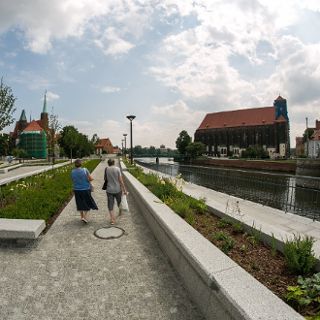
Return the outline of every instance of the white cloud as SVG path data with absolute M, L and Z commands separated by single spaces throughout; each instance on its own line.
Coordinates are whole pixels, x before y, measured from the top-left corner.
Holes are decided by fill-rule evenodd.
M 57 94 L 50 91 L 48 91 L 47 94 L 47 100 L 48 102 L 56 100 L 60 98 L 61 97 Z
M 119 87 L 109 86 L 105 86 L 101 88 L 101 92 L 106 93 L 113 93 L 120 92 L 121 90 L 121 88 Z
M 46 53 L 51 49 L 54 40 L 61 40 L 71 37 L 82 37 L 86 31 L 92 32 L 96 39 L 95 43 L 108 55 L 114 55 L 127 53 L 134 45 L 122 37 L 127 34 L 131 35 L 138 39 L 143 35 L 144 30 L 150 26 L 150 21 L 154 8 L 153 3 L 145 4 L 135 0 L 57 0 L 48 2 L 36 0 L 12 0 L 12 1 L 0 1 L 0 34 L 9 30 L 19 30 L 24 34 L 25 48 L 33 52 L 42 54 Z M 107 33 L 105 35 L 105 29 L 109 29 Z M 114 26 L 118 32 L 113 31 Z M 109 42 L 108 46 L 105 41 Z
M 15 0 L 11 1 L 0 1 L 0 32 L 12 29 L 18 28 L 24 32 L 26 37 L 26 48 L 37 53 L 46 53 L 52 46 L 52 39 L 64 39 L 71 36 L 78 37 L 82 35 L 84 31 L 87 22 L 94 17 L 106 14 L 109 11 L 105 1 L 101 0 L 58 0 L 46 2 L 35 0 Z
M 209 33 L 200 26 L 194 30 L 185 31 L 177 35 L 167 37 L 164 41 L 161 50 L 160 55 L 156 57 L 157 65 L 150 68 L 150 72 L 160 81 L 165 85 L 171 87 L 179 92 L 187 98 L 200 98 L 212 96 L 221 97 L 217 100 L 224 101 L 223 105 L 227 105 L 235 101 L 242 101 L 241 97 L 245 97 L 252 89 L 252 84 L 242 79 L 237 71 L 229 65 L 228 57 L 231 53 L 230 49 L 224 45 L 219 46 L 211 45 Z
M 102 49 L 105 54 L 107 55 L 114 56 L 118 56 L 123 54 L 127 54 L 134 46 L 134 44 L 130 43 L 130 42 L 123 39 L 117 34 L 116 30 L 112 27 L 111 27 L 106 30 L 104 34 L 101 38 L 94 41 L 97 46 Z

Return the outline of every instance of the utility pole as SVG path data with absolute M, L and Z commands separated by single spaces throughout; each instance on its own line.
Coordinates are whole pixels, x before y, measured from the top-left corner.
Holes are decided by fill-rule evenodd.
M 306 139 L 307 155 L 307 159 L 309 156 L 309 140 L 308 125 L 308 117 L 306 117 Z

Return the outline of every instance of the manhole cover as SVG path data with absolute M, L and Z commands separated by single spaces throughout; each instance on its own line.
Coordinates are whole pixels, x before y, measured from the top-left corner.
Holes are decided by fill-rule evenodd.
M 97 230 L 94 233 L 95 236 L 101 239 L 114 239 L 119 238 L 124 234 L 125 230 L 119 227 L 111 226 L 109 227 L 104 227 Z

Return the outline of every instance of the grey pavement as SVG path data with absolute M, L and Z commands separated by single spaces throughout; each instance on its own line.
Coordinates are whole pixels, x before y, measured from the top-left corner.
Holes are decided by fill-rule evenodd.
M 0 319 L 10 320 L 31 319 L 51 320 L 70 319 L 184 319 L 203 319 L 198 310 L 190 300 L 177 275 L 160 249 L 153 235 L 129 194 L 130 213 L 123 214 L 117 221 L 117 225 L 125 230 L 125 235 L 117 239 L 109 240 L 100 239 L 94 236 L 94 231 L 108 225 L 105 194 L 101 189 L 104 169 L 106 163 L 102 162 L 93 173 L 95 190 L 94 196 L 99 207 L 99 211 L 92 211 L 88 225 L 82 223 L 75 207 L 74 199 L 67 205 L 48 232 L 36 241 L 26 245 L 22 243 L 15 244 L 8 241 L 1 241 L 0 246 Z

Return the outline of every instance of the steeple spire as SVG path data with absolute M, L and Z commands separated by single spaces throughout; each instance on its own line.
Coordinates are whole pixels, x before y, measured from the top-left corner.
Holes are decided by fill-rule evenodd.
M 46 89 L 44 96 L 43 110 L 42 113 L 47 113 L 47 91 Z
M 23 108 L 19 121 L 27 121 L 26 114 L 25 115 L 25 111 Z

